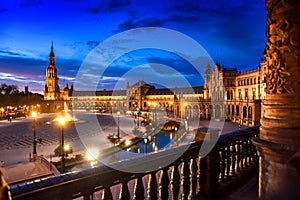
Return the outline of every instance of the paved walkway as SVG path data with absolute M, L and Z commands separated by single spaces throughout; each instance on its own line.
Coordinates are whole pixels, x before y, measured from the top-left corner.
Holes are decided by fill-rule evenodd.
M 50 171 L 50 169 L 40 162 L 29 162 L 27 163 L 22 163 L 12 166 L 4 167 L 4 171 L 6 178 L 6 180 L 9 185 L 13 185 L 32 180 L 52 175 L 54 174 Z
M 245 183 L 240 185 L 240 187 L 236 188 L 236 189 L 233 193 L 228 196 L 224 198 L 221 198 L 221 200 L 258 200 L 258 174 L 250 179 Z

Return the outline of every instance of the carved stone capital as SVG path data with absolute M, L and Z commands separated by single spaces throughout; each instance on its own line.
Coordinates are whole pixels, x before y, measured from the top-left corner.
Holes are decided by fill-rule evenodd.
M 300 53 L 300 29 L 299 31 L 300 23 L 300 14 L 299 10 L 300 6 L 300 1 L 296 0 L 266 0 L 267 17 L 266 40 L 267 38 L 265 60 L 267 61 L 268 73 L 266 77 L 267 83 L 267 94 L 277 94 L 292 93 L 299 92 L 299 88 L 300 84 L 298 80 L 300 75 L 299 71 L 300 61 L 299 63 Z

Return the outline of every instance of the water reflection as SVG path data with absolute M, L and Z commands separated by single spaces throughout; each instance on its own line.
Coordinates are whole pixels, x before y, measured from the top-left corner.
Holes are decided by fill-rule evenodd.
M 171 146 L 174 142 L 175 137 L 173 137 L 177 134 L 172 132 L 168 133 L 164 132 L 160 132 L 154 136 L 145 138 L 138 143 L 129 148 L 129 151 L 127 148 L 127 151 L 135 153 L 147 153 L 156 152 L 165 148 L 167 148 Z

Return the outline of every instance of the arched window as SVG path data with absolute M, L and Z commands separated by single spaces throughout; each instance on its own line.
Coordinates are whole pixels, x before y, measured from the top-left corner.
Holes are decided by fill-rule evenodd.
M 228 89 L 227 94 L 227 100 L 228 100 L 232 99 L 230 97 L 230 91 Z
M 252 107 L 250 105 L 248 108 L 248 117 L 251 118 L 252 118 Z
M 243 119 L 245 119 L 247 115 L 247 107 L 245 105 L 243 108 Z

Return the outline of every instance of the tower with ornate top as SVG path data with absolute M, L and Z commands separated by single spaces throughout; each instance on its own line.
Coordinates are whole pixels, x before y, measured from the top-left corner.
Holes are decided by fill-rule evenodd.
M 59 78 L 58 78 L 57 74 L 57 70 L 55 62 L 55 55 L 53 49 L 53 43 L 52 41 L 51 50 L 49 56 L 49 62 L 46 71 L 45 83 L 44 90 L 44 100 L 59 100 L 60 98 L 60 89 L 58 83 Z

